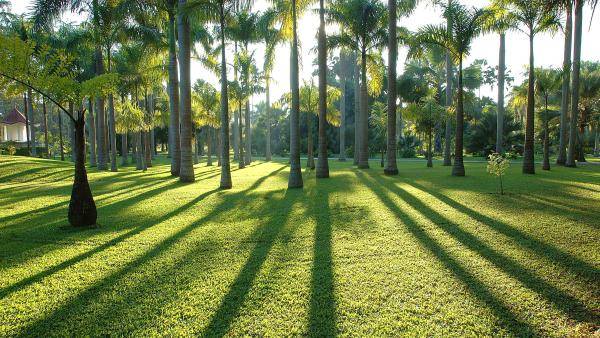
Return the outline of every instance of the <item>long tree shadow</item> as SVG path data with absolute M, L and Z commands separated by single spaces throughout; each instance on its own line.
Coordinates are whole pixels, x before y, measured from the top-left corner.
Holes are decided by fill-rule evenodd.
M 313 248 L 313 260 L 311 284 L 310 313 L 310 336 L 331 337 L 336 335 L 336 309 L 334 289 L 333 261 L 332 254 L 332 226 L 329 197 L 330 192 L 327 186 L 322 185 L 318 180 L 316 186 L 310 197 L 311 202 L 309 212 L 315 219 L 316 223 Z
M 394 184 L 388 178 L 387 180 L 380 177 L 374 177 L 375 181 L 379 184 L 386 187 L 389 191 L 397 195 L 450 236 L 457 240 L 470 250 L 477 253 L 502 271 L 518 280 L 525 286 L 538 294 L 548 301 L 570 318 L 582 322 L 587 322 L 593 325 L 599 321 L 600 317 L 592 311 L 587 308 L 586 304 L 574 297 L 564 292 L 527 269 L 511 258 L 504 255 L 490 247 L 484 242 L 455 223 L 445 217 L 408 192 Z
M 443 202 L 462 213 L 489 227 L 497 232 L 514 240 L 516 244 L 533 252 L 540 256 L 546 257 L 566 269 L 571 271 L 596 283 L 600 278 L 600 270 L 588 263 L 538 239 L 512 226 L 497 219 L 493 219 L 474 210 L 434 190 L 414 182 L 405 182 L 416 188 L 428 193 Z
M 250 237 L 257 237 L 261 239 L 254 247 L 244 265 L 230 286 L 227 294 L 223 297 L 220 305 L 213 315 L 210 322 L 203 331 L 202 336 L 211 336 L 219 337 L 226 334 L 231 324 L 238 314 L 241 307 L 250 290 L 252 285 L 274 244 L 279 234 L 286 224 L 294 205 L 305 195 L 302 190 L 287 190 L 283 198 L 277 203 L 277 207 L 270 206 L 271 209 L 277 210 L 277 213 L 271 213 L 269 217 L 263 221 L 262 225 L 258 226 Z
M 419 242 L 426 249 L 469 290 L 471 294 L 490 309 L 498 320 L 500 324 L 515 336 L 536 336 L 536 331 L 528 323 L 522 320 L 515 315 L 508 306 L 495 296 L 485 284 L 465 268 L 442 247 L 439 242 L 424 231 L 413 218 L 406 213 L 390 198 L 382 187 L 382 182 L 376 181 L 372 178 L 368 179 L 366 175 L 361 172 L 357 172 L 358 178 L 371 190 L 386 207 L 398 217 L 410 232 Z M 388 185 L 391 182 L 383 182 Z
M 237 202 L 239 202 L 252 190 L 256 188 L 263 182 L 270 177 L 276 175 L 286 167 L 282 167 L 258 180 L 247 189 L 239 192 L 226 195 L 222 202 L 214 208 L 208 214 L 187 226 L 184 227 L 160 242 L 151 249 L 141 256 L 132 261 L 110 275 L 98 281 L 83 291 L 77 296 L 70 299 L 59 308 L 46 317 L 33 322 L 21 331 L 20 336 L 41 335 L 45 332 L 52 332 L 53 328 L 69 317 L 69 313 L 74 312 L 80 312 L 86 305 L 94 302 L 94 299 L 117 280 L 124 277 L 137 267 L 155 258 L 162 252 L 170 247 L 186 235 L 199 226 L 203 225 L 208 221 L 224 212 L 235 207 Z M 198 196 L 189 202 L 157 220 L 142 227 L 134 229 L 135 233 L 130 235 L 126 234 L 119 236 L 118 242 L 120 242 L 149 227 L 163 222 L 172 217 L 183 212 L 196 204 L 203 199 L 220 190 L 214 189 Z M 77 261 L 70 262 L 70 266 L 92 255 L 87 253 L 84 257 L 79 257 Z M 101 246 L 105 249 L 118 243 L 116 242 L 114 244 Z M 93 250 L 98 253 L 101 250 Z M 40 276 L 40 280 L 46 276 Z

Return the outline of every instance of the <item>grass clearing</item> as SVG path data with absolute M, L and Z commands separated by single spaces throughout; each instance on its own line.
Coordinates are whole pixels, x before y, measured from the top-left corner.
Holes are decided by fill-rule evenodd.
M 164 158 L 143 174 L 128 166 L 117 173 L 89 171 L 89 179 L 98 207 L 98 228 L 71 229 L 66 219 L 72 176 L 71 163 L 0 155 L 0 336 L 95 335 L 255 335 L 264 336 L 313 335 L 345 335 L 510 336 L 534 335 L 555 336 L 600 334 L 600 166 L 588 165 L 573 169 L 555 167 L 549 172 L 540 171 L 534 176 L 521 175 L 519 164 L 512 165 L 505 180 L 506 196 L 498 193 L 497 181 L 485 172 L 485 163 L 466 163 L 467 178 L 450 177 L 450 169 L 436 161 L 434 169 L 425 169 L 425 162 L 399 161 L 399 177 L 385 177 L 374 161 L 371 170 L 357 170 L 349 164 L 331 160 L 331 179 L 315 181 L 314 172 L 304 172 L 304 190 L 287 190 L 287 167 L 282 163 L 253 162 L 248 168 L 232 171 L 234 189 L 219 191 L 219 168 L 196 165 L 196 183 L 180 184 L 171 174 Z

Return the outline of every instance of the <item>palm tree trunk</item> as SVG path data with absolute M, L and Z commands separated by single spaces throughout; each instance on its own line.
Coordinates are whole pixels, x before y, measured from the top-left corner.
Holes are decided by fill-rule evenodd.
M 228 97 L 227 78 L 226 61 L 225 48 L 221 48 L 221 88 L 220 131 L 220 135 L 218 138 L 218 144 L 219 150 L 218 163 L 221 167 L 221 172 L 220 189 L 229 189 L 232 187 L 232 183 L 230 170 L 229 145 L 229 126 Z M 221 2 L 220 13 L 220 33 L 221 45 L 225 47 L 225 15 L 223 2 Z
M 585 152 L 584 148 L 585 144 L 585 126 L 583 122 L 581 122 L 586 120 L 586 116 L 583 116 L 583 110 L 582 113 L 581 121 L 579 124 L 578 142 L 577 153 L 577 161 L 580 162 L 586 162 L 585 156 Z
M 500 154 L 504 152 L 503 145 L 503 133 L 504 119 L 505 109 L 504 104 L 505 70 L 505 56 L 506 52 L 505 43 L 505 34 L 504 32 L 500 34 L 499 62 L 498 71 L 498 93 L 497 116 L 497 124 L 496 147 L 496 152 Z
M 327 123 L 326 117 L 327 115 L 327 57 L 326 36 L 324 14 L 324 0 L 319 0 L 319 13 L 320 21 L 318 35 L 318 79 L 319 83 L 318 110 L 318 154 L 316 170 L 316 178 L 329 178 L 329 173 L 327 143 L 326 133 Z
M 27 102 L 29 117 L 30 128 L 31 138 L 31 154 L 33 157 L 37 157 L 37 146 L 36 135 L 35 118 L 35 114 L 33 108 L 33 103 L 32 105 L 33 97 L 32 91 L 30 88 L 28 89 Z
M 528 88 L 527 109 L 526 114 L 525 139 L 522 171 L 525 174 L 535 174 L 534 155 L 534 126 L 535 90 L 534 46 L 534 33 L 531 29 L 529 37 L 530 49 Z
M 64 161 L 64 145 L 63 134 L 62 115 L 60 111 L 58 112 L 59 132 L 59 139 L 60 151 L 60 155 L 61 161 Z
M 454 164 L 452 170 L 452 176 L 465 176 L 465 170 L 463 162 L 463 140 L 464 120 L 463 91 L 463 71 L 462 56 L 459 60 L 458 90 L 457 104 L 456 115 L 456 124 L 455 157 Z
M 360 134 L 360 100 L 361 93 L 360 84 L 360 67 L 358 63 L 357 56 L 354 60 L 355 67 L 354 68 L 354 77 L 355 81 L 354 86 L 354 145 L 354 155 L 353 164 L 358 166 L 359 160 Z
M 88 100 L 88 126 L 89 144 L 90 162 L 90 166 L 94 167 L 97 165 L 96 152 L 96 134 L 95 121 L 93 111 L 93 101 L 90 97 Z
M 76 136 L 75 131 L 75 124 L 74 120 L 71 119 L 69 125 L 69 132 L 71 148 L 71 161 L 74 162 L 77 160 L 77 150 L 75 146 L 75 140 Z M 68 109 L 71 116 L 74 116 L 74 113 L 73 102 L 69 102 L 68 105 Z M 85 139 L 85 134 L 84 137 Z M 85 158 L 84 161 L 85 163 Z
M 126 131 L 121 135 L 122 151 L 122 158 L 121 165 L 123 166 L 127 165 L 128 161 L 127 157 L 128 155 L 128 148 L 127 141 L 128 143 L 127 136 L 127 131 Z
M 453 67 L 450 53 L 448 50 L 446 53 L 446 87 L 445 91 L 446 95 L 446 108 L 451 107 L 453 99 L 452 97 L 453 93 L 452 86 L 453 71 Z M 451 116 L 446 118 L 445 132 L 444 157 L 443 166 L 452 166 L 451 151 L 451 129 L 452 125 Z M 451 22 L 449 18 L 447 21 L 447 30 L 450 31 L 451 27 Z
M 146 168 L 151 167 L 152 167 L 151 145 L 150 134 L 150 132 L 146 130 L 146 131 L 143 132 L 144 139 L 143 140 L 144 146 L 143 144 L 144 150 L 144 163 Z
M 575 167 L 576 165 L 575 160 L 578 140 L 577 129 L 578 121 L 579 99 L 580 68 L 581 56 L 582 30 L 582 20 L 583 0 L 576 0 L 575 4 L 574 31 L 573 61 L 572 78 L 571 111 L 569 140 L 566 165 L 568 167 Z
M 136 170 L 142 170 L 144 169 L 144 165 L 143 160 L 144 162 L 143 151 L 143 132 L 139 130 L 136 134 L 136 149 L 135 153 L 136 157 Z
M 567 15 L 565 27 L 564 60 L 563 59 L 562 91 L 560 117 L 560 130 L 558 155 L 556 163 L 558 165 L 565 165 L 567 156 L 566 149 L 568 142 L 567 134 L 568 130 L 568 119 L 570 92 L 571 55 L 573 26 L 572 19 L 572 8 L 570 0 L 567 5 Z
M 366 49 L 363 47 L 361 51 L 361 80 L 360 125 L 359 132 L 360 132 L 359 155 L 359 159 L 358 168 L 363 169 L 369 168 L 368 135 L 368 96 L 367 89 L 366 64 L 367 60 Z
M 238 159 L 238 168 L 241 169 L 245 168 L 245 152 L 244 148 L 243 129 L 244 128 L 242 120 L 242 115 L 241 100 L 238 104 L 237 116 L 238 118 L 238 152 L 239 150 Z
M 544 123 L 544 128 L 543 151 L 543 161 L 542 170 L 550 170 L 549 155 L 549 142 L 548 119 L 548 95 L 546 95 L 545 98 Z
M 117 172 L 117 153 L 115 121 L 114 98 L 112 94 L 109 94 L 108 99 L 108 109 L 109 117 L 108 115 L 109 123 L 109 142 L 110 146 L 111 168 L 111 172 Z
M 241 121 L 239 117 L 239 111 L 233 113 L 234 117 L 233 128 L 233 136 L 234 160 L 240 161 L 241 155 L 240 149 L 240 144 L 241 136 L 238 136 L 242 133 L 240 131 L 241 125 Z M 234 77 L 234 83 L 237 83 L 238 79 L 238 72 L 237 67 L 233 67 Z M 234 58 L 238 52 L 238 42 L 234 40 Z M 244 168 L 243 164 L 240 168 Z M 243 153 L 243 148 L 242 151 Z
M 207 127 L 207 141 L 206 139 L 207 147 L 207 166 L 212 166 L 212 150 L 213 152 L 212 146 L 213 128 L 211 127 Z
M 25 124 L 26 128 L 26 138 L 27 144 L 28 154 L 31 154 L 30 129 L 30 122 L 29 113 L 28 102 L 27 93 L 24 93 L 23 97 L 24 111 L 25 118 L 26 122 Z M 59 115 L 60 117 L 60 112 Z
M 196 129 L 194 127 L 192 130 L 192 141 L 193 155 L 193 162 L 194 164 L 198 164 L 199 162 L 199 158 L 198 139 L 198 134 Z
M 594 145 L 594 156 L 598 157 L 599 155 L 600 157 L 600 131 L 599 133 L 600 125 L 600 115 L 598 116 L 598 120 L 596 123 L 594 130 L 595 130 Z
M 175 34 L 175 19 L 174 14 L 170 13 L 169 16 L 168 28 L 169 40 L 169 64 L 168 68 L 169 84 L 169 107 L 170 111 L 169 132 L 169 152 L 171 156 L 171 176 L 179 176 L 180 172 L 181 159 L 180 138 L 179 104 L 179 85 L 177 69 L 178 69 L 177 60 Z
M 250 112 L 250 108 L 249 97 L 246 101 L 245 106 L 245 140 L 246 140 L 245 144 L 246 148 L 245 155 L 245 164 L 248 165 L 250 164 L 252 160 L 251 153 L 251 131 Z M 245 88 L 248 88 L 248 84 L 247 87 Z M 246 79 L 248 78 L 247 76 Z
M 343 56 L 344 61 L 341 72 L 341 77 L 340 82 L 341 86 L 340 109 L 341 116 L 340 117 L 339 140 L 339 161 L 346 161 L 345 146 L 346 120 L 346 91 L 347 87 L 346 78 L 346 64 L 345 64 L 347 56 Z M 342 54 L 339 58 L 342 59 Z
M 47 110 L 45 98 L 43 96 L 42 101 L 43 116 L 44 132 L 44 138 L 45 156 L 46 158 L 50 158 L 49 144 L 48 127 Z
M 397 175 L 398 171 L 396 157 L 396 109 L 397 92 L 396 83 L 396 69 L 398 48 L 397 45 L 397 4 L 396 0 L 388 0 L 389 20 L 388 61 L 388 76 L 387 129 L 387 164 L 384 170 L 384 175 Z
M 312 112 L 306 112 L 307 134 L 307 168 L 314 169 L 315 169 L 314 153 L 313 151 L 314 147 L 313 143 L 313 139 L 312 124 L 313 126 L 312 117 Z M 309 96 L 309 100 L 310 102 L 310 98 Z
M 270 100 L 269 81 L 268 76 L 265 82 L 266 98 L 266 142 L 265 157 L 266 161 L 271 161 L 272 157 L 271 148 L 271 113 Z
M 432 150 L 432 130 L 433 129 L 429 128 L 428 133 L 428 140 L 427 159 L 427 167 L 433 167 L 432 158 L 433 155 Z
M 300 157 L 299 126 L 299 112 L 300 108 L 299 91 L 299 76 L 297 30 L 296 0 L 291 0 L 292 8 L 292 38 L 290 56 L 290 86 L 292 97 L 292 102 L 290 114 L 290 172 L 288 182 L 288 188 L 303 188 L 303 182 L 301 170 Z
M 75 131 L 75 142 L 74 147 L 76 150 L 75 172 L 74 179 L 69 206 L 68 217 L 69 223 L 75 227 L 96 225 L 97 213 L 95 204 L 88 181 L 85 165 L 85 131 L 84 114 L 80 112 L 78 119 L 74 121 Z
M 96 126 L 97 144 L 97 160 L 98 170 L 107 170 L 107 152 L 105 134 L 106 136 L 106 124 L 104 99 L 101 97 L 96 97 L 96 114 L 97 122 Z M 96 71 L 96 75 L 102 75 L 104 72 L 104 66 L 102 49 L 98 45 L 95 50 Z
M 180 182 L 191 182 L 195 181 L 192 154 L 192 123 L 191 100 L 190 55 L 191 40 L 190 29 L 190 24 L 188 18 L 183 12 L 183 8 L 186 4 L 187 0 L 179 0 L 179 8 L 177 17 L 178 29 L 180 84 L 181 131 L 181 155 Z

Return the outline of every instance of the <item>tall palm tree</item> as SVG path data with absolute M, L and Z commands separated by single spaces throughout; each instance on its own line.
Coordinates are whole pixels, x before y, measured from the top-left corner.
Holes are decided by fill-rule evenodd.
M 360 92 L 359 144 L 358 168 L 369 168 L 368 135 L 368 123 L 369 119 L 368 104 L 367 65 L 370 52 L 375 49 L 380 49 L 387 41 L 387 34 L 385 26 L 387 19 L 387 11 L 382 4 L 374 0 L 338 0 L 332 4 L 328 12 L 328 19 L 341 25 L 345 28 L 336 35 L 330 37 L 330 43 L 332 47 L 344 47 L 355 50 L 360 54 L 361 85 Z
M 318 112 L 319 127 L 318 132 L 318 155 L 316 173 L 316 178 L 329 178 L 329 172 L 327 148 L 326 129 L 327 124 L 326 120 L 327 110 L 327 50 L 326 43 L 325 20 L 325 9 L 324 0 L 319 0 L 319 17 L 318 40 Z
M 558 27 L 558 19 L 555 12 L 550 12 L 541 10 L 544 6 L 546 0 L 506 0 L 506 6 L 512 21 L 520 23 L 523 27 L 516 27 L 529 37 L 529 65 L 528 88 L 528 100 L 525 125 L 525 139 L 523 164 L 522 171 L 526 174 L 535 174 L 534 149 L 534 120 L 535 98 L 535 73 L 534 50 L 534 39 L 537 34 Z
M 406 0 L 400 1 L 400 6 L 397 5 L 397 0 L 388 0 L 389 21 L 388 34 L 389 32 L 388 43 L 388 78 L 387 123 L 387 165 L 383 172 L 387 175 L 398 175 L 398 170 L 396 160 L 396 130 L 397 90 L 396 86 L 397 82 L 396 68 L 398 53 L 397 18 L 397 14 L 406 15 L 412 12 L 415 8 L 417 4 L 418 0 Z
M 180 93 L 180 127 L 181 125 L 180 136 L 181 152 L 180 181 L 185 182 L 193 182 L 195 179 L 193 166 L 192 147 L 192 127 L 191 94 L 191 76 L 190 71 L 191 49 L 191 37 L 189 16 L 184 12 L 184 8 L 188 0 L 179 0 L 179 5 L 177 13 L 178 54 L 179 63 L 180 77 L 179 89 Z
M 414 38 L 414 44 L 417 46 L 425 44 L 437 44 L 447 49 L 450 53 L 454 62 L 457 62 L 459 66 L 458 79 L 458 93 L 456 111 L 456 124 L 455 159 L 452 171 L 452 176 L 465 176 L 465 171 L 463 161 L 464 106 L 463 79 L 463 60 L 469 53 L 474 39 L 482 32 L 487 12 L 481 9 L 474 8 L 470 9 L 460 4 L 456 0 L 451 0 L 448 5 L 444 6 L 444 15 L 450 25 L 428 25 L 420 29 Z M 418 48 L 413 48 L 412 51 L 418 51 Z
M 542 170 L 550 170 L 549 155 L 549 132 L 548 128 L 549 112 L 549 100 L 550 96 L 555 94 L 559 89 L 561 85 L 561 72 L 551 69 L 541 69 L 539 68 L 535 70 L 536 74 L 535 90 L 538 95 L 543 101 L 544 106 L 543 111 L 543 129 L 544 133 L 543 140 L 543 159 Z

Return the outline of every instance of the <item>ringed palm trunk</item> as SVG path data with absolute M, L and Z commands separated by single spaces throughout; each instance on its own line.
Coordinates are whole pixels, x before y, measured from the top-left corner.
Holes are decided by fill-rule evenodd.
M 245 140 L 246 140 L 245 144 L 246 148 L 245 155 L 245 164 L 248 165 L 250 164 L 252 160 L 251 153 L 251 133 L 250 112 L 250 108 L 249 97 L 246 101 L 245 106 Z
M 97 122 L 96 126 L 97 146 L 97 162 L 98 170 L 107 170 L 107 149 L 106 145 L 107 143 L 105 138 L 106 132 L 105 103 L 103 97 L 96 97 L 96 114 Z M 96 47 L 95 53 L 96 67 L 96 75 L 102 75 L 104 71 L 103 53 L 100 47 Z
M 94 167 L 97 165 L 96 158 L 96 134 L 95 121 L 93 111 L 93 102 L 90 97 L 88 100 L 88 128 L 89 142 L 90 162 L 90 166 Z
M 60 155 L 61 161 L 64 161 L 64 145 L 63 134 L 62 115 L 60 111 L 59 111 L 58 115 L 59 129 L 59 139 Z
M 448 50 L 446 53 L 446 108 L 451 107 L 453 99 L 452 96 L 453 92 L 452 87 L 453 67 L 450 53 Z M 451 116 L 446 118 L 445 132 L 444 139 L 445 139 L 444 150 L 444 157 L 443 166 L 452 166 L 451 151 L 451 129 L 452 125 L 451 120 Z M 449 32 L 451 28 L 451 23 L 449 18 L 447 21 L 447 28 Z
M 359 130 L 360 134 L 359 151 L 359 159 L 358 168 L 363 169 L 369 168 L 368 158 L 369 160 L 368 145 L 368 99 L 367 88 L 366 65 L 366 49 L 363 45 L 361 52 L 361 88 L 360 111 L 360 126 Z
M 212 138 L 213 128 L 211 127 L 207 127 L 207 141 L 206 139 L 207 145 L 207 166 L 212 166 Z
M 525 135 L 524 154 L 522 170 L 523 174 L 535 174 L 534 157 L 534 118 L 535 96 L 534 91 L 535 87 L 534 56 L 534 34 L 531 29 L 529 38 L 530 46 L 529 72 L 528 87 L 528 94 L 526 116 Z
M 314 169 L 315 169 L 314 152 L 313 137 L 313 133 L 312 129 L 313 125 L 313 117 L 311 112 L 306 112 L 307 134 L 307 168 Z M 309 103 L 310 101 L 310 96 L 309 98 Z
M 127 131 L 124 131 L 122 135 L 121 136 L 122 154 L 122 158 L 121 165 L 123 166 L 127 165 L 128 161 L 127 159 L 128 153 L 128 148 L 127 141 L 128 143 L 127 135 Z
M 503 137 L 504 115 L 505 114 L 504 99 L 505 73 L 505 56 L 506 52 L 505 45 L 505 33 L 501 33 L 500 36 L 499 61 L 498 78 L 498 93 L 497 116 L 497 124 L 496 147 L 496 153 L 504 153 L 503 144 Z
M 567 134 L 570 92 L 571 59 L 572 37 L 572 31 L 573 27 L 572 18 L 572 8 L 569 1 L 567 8 L 567 15 L 565 29 L 564 58 L 563 63 L 561 108 L 560 113 L 560 129 L 558 154 L 556 164 L 559 165 L 566 165 L 567 153 L 566 149 L 568 142 Z
M 229 123 L 228 100 L 226 61 L 225 48 L 221 48 L 221 88 L 220 131 L 220 135 L 218 138 L 218 144 L 219 150 L 218 163 L 221 167 L 221 172 L 220 189 L 229 189 L 232 187 L 232 183 L 230 170 L 229 137 Z M 225 25 L 225 20 L 224 5 L 221 1 L 220 14 L 220 33 L 221 45 L 225 47 L 225 39 L 224 35 Z
M 290 54 L 290 84 L 292 96 L 292 104 L 290 114 L 290 172 L 288 182 L 288 188 L 303 188 L 303 182 L 301 170 L 300 157 L 299 126 L 299 112 L 300 108 L 299 91 L 299 76 L 298 53 L 297 30 L 296 0 L 291 0 L 292 8 L 292 44 Z
M 326 132 L 327 123 L 326 119 L 327 109 L 327 70 L 326 59 L 327 55 L 326 44 L 326 37 L 324 15 L 324 0 L 320 0 L 320 11 L 319 9 L 320 22 L 318 36 L 318 82 L 319 80 L 318 115 L 319 125 L 318 132 L 318 155 L 316 171 L 316 178 L 329 178 L 329 173 Z
M 569 130 L 569 140 L 566 164 L 567 167 L 576 167 L 576 162 L 575 164 L 578 139 L 577 128 L 578 122 L 579 100 L 580 67 L 581 57 L 582 27 L 582 12 L 583 4 L 582 0 L 576 0 L 575 7 L 575 13 L 573 57 L 572 81 L 571 108 L 571 112 Z
M 398 171 L 396 159 L 397 152 L 396 149 L 396 105 L 397 96 L 396 79 L 396 68 L 398 48 L 397 45 L 397 34 L 396 30 L 397 22 L 397 5 L 396 0 L 388 0 L 389 16 L 389 30 L 388 53 L 388 85 L 387 130 L 387 162 L 384 171 L 384 175 L 398 175 Z
M 169 38 L 169 64 L 168 68 L 169 86 L 169 107 L 170 111 L 169 136 L 169 152 L 171 156 L 171 176 L 179 176 L 181 161 L 180 138 L 179 104 L 179 88 L 177 68 L 178 68 L 177 61 L 175 35 L 175 19 L 173 14 L 169 14 L 168 30 Z
M 464 120 L 463 91 L 463 70 L 462 57 L 461 55 L 459 62 L 458 89 L 457 105 L 456 116 L 456 124 L 455 157 L 454 164 L 452 170 L 452 176 L 465 176 L 465 170 L 463 160 L 463 142 Z
M 342 67 L 341 86 L 340 110 L 341 114 L 339 133 L 339 161 L 346 161 L 345 146 L 346 120 L 346 91 L 347 87 L 346 80 L 346 71 L 345 67 Z
M 549 142 L 548 119 L 548 95 L 546 95 L 545 98 L 544 122 L 544 128 L 543 151 L 543 162 L 542 169 L 545 170 L 550 170 L 549 155 Z
M 354 155 L 353 164 L 358 166 L 359 160 L 360 134 L 360 109 L 361 111 L 360 102 L 361 102 L 360 98 L 361 94 L 360 83 L 360 67 L 357 59 L 354 59 L 355 63 L 354 72 L 354 77 L 355 81 L 354 86 L 354 132 L 355 136 L 354 141 Z
M 271 161 L 272 157 L 271 148 L 271 114 L 269 85 L 269 81 L 268 76 L 265 82 L 266 96 L 266 142 L 265 157 L 266 161 Z
M 244 147 L 243 130 L 242 115 L 241 102 L 238 102 L 238 109 L 237 113 L 238 119 L 238 129 L 237 127 L 238 133 L 238 148 L 239 152 L 238 157 L 238 168 L 241 169 L 245 168 L 245 157 L 244 153 L 245 153 Z
M 46 158 L 50 158 L 49 144 L 48 129 L 47 109 L 46 104 L 45 98 L 44 97 L 42 103 L 43 113 L 44 133 L 44 138 L 45 156 Z
M 29 115 L 30 130 L 31 136 L 31 154 L 33 157 L 37 157 L 37 143 L 36 139 L 35 120 L 35 114 L 33 108 L 33 97 L 32 90 L 28 88 L 27 103 Z
M 75 227 L 96 225 L 97 213 L 96 207 L 88 181 L 85 165 L 85 131 L 84 114 L 80 112 L 78 120 L 74 120 L 75 132 L 75 143 L 74 145 L 76 153 L 74 182 L 73 184 L 69 206 L 68 217 L 69 223 Z
M 109 142 L 111 158 L 111 171 L 116 173 L 117 169 L 117 160 L 116 131 L 115 120 L 114 97 L 112 93 L 108 95 L 108 120 L 109 126 L 108 130 Z M 112 71 L 111 66 L 111 61 L 110 46 L 107 50 L 107 60 L 108 70 L 109 74 Z
M 179 8 L 177 17 L 180 71 L 180 87 L 181 129 L 181 155 L 180 182 L 193 182 L 195 179 L 194 174 L 192 154 L 192 127 L 191 104 L 191 89 L 190 66 L 190 49 L 191 45 L 190 26 L 187 16 L 182 12 L 182 8 L 186 5 L 187 0 L 179 0 Z

